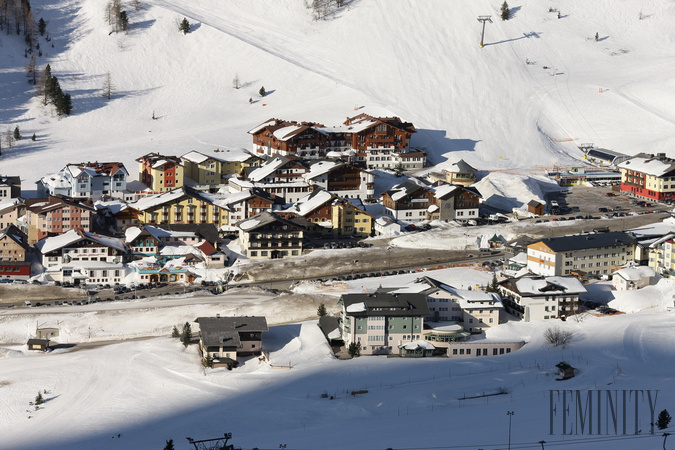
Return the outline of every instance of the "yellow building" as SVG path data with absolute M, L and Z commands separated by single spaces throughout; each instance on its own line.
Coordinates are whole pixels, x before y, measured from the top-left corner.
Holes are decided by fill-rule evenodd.
M 370 236 L 373 230 L 373 217 L 369 214 L 344 199 L 337 199 L 332 205 L 331 210 L 332 216 L 331 218 L 333 227 L 332 230 L 333 234 L 348 235 Z
M 208 155 L 195 151 L 191 151 L 181 157 L 185 167 L 185 176 L 191 179 L 199 185 L 210 185 L 227 184 L 226 179 L 231 176 L 240 174 L 245 168 L 252 167 L 257 167 L 261 164 L 262 159 L 247 152 L 226 159 L 225 157 Z
M 138 211 L 138 220 L 144 224 L 189 224 L 212 223 L 220 228 L 229 224 L 229 212 L 226 207 L 217 205 L 209 195 L 186 187 L 182 187 L 171 191 L 141 199 L 128 206 Z
M 184 178 L 184 168 L 180 158 L 173 156 L 167 156 L 156 153 L 151 153 L 135 160 L 139 162 L 139 180 L 147 186 L 154 192 L 166 192 L 183 186 Z

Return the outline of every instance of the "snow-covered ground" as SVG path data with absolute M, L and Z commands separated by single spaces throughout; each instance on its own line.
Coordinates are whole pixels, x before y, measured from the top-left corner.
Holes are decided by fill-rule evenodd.
M 673 51 L 675 9 L 669 1 L 607 0 L 580 3 L 570 0 L 545 5 L 531 0 L 511 5 L 512 19 L 498 21 L 499 5 L 485 0 L 453 2 L 431 0 L 424 3 L 351 0 L 327 21 L 312 21 L 304 0 L 215 1 L 211 0 L 143 0 L 140 11 L 127 6 L 131 29 L 128 33 L 111 33 L 105 18 L 105 3 L 94 1 L 32 0 L 33 16 L 45 18 L 51 42 L 39 37 L 43 56 L 36 61 L 41 68 L 49 62 L 63 89 L 73 95 L 74 115 L 59 120 L 49 107 L 41 106 L 25 76 L 22 37 L 4 36 L 0 50 L 0 89 L 6 94 L 0 107 L 0 130 L 19 126 L 25 139 L 12 149 L 3 148 L 2 173 L 21 175 L 26 191 L 44 174 L 57 171 L 67 162 L 119 159 L 135 174 L 135 159 L 149 152 L 181 154 L 194 150 L 226 156 L 251 146 L 248 130 L 271 117 L 316 121 L 332 126 L 355 114 L 394 115 L 413 122 L 418 130 L 412 144 L 428 149 L 430 161 L 444 168 L 462 158 L 480 170 L 504 170 L 505 175 L 539 170 L 540 166 L 571 163 L 582 155 L 576 146 L 584 142 L 630 154 L 641 151 L 673 153 Z M 481 28 L 476 16 L 488 14 L 495 20 L 485 27 L 485 48 L 478 47 Z M 109 101 L 100 94 L 108 72 L 115 87 L 115 96 Z M 187 36 L 178 31 L 177 21 L 185 17 L 194 25 Z M 232 81 L 237 74 L 243 87 L 233 90 Z M 262 85 L 269 94 L 262 99 L 257 93 Z M 498 183 L 493 190 L 509 195 Z M 562 12 L 560 20 L 549 8 Z
M 639 401 L 639 437 L 633 436 L 633 403 L 628 410 L 628 437 L 616 441 L 612 427 L 609 435 L 561 435 L 562 416 L 554 416 L 554 435 L 549 434 L 549 389 L 633 389 L 658 390 L 656 413 L 673 404 L 675 394 L 667 387 L 672 376 L 675 316 L 665 310 L 675 283 L 663 279 L 657 285 L 640 291 L 612 292 L 612 306 L 624 305 L 640 312 L 600 317 L 587 314 L 561 322 L 508 323 L 487 331 L 489 339 L 526 339 L 525 348 L 505 356 L 459 359 L 400 359 L 369 357 L 346 360 L 335 360 L 315 320 L 272 326 L 264 336 L 264 346 L 270 355 L 270 364 L 252 358 L 236 369 L 202 370 L 194 345 L 185 350 L 176 339 L 158 337 L 78 350 L 61 349 L 45 354 L 27 351 L 25 345 L 5 345 L 0 348 L 0 437 L 1 449 L 31 449 L 46 446 L 56 449 L 97 449 L 162 448 L 166 439 L 174 439 L 178 449 L 191 449 L 184 437 L 207 438 L 231 432 L 236 446 L 273 449 L 282 444 L 294 449 L 463 448 L 506 448 L 508 425 L 506 411 L 513 411 L 512 448 L 535 448 L 540 439 L 565 448 L 621 449 L 654 448 L 661 443 L 660 434 L 650 436 L 648 400 Z M 60 343 L 81 343 L 146 336 L 166 336 L 172 327 L 202 315 L 266 315 L 272 325 L 314 314 L 316 301 L 290 302 L 281 297 L 262 296 L 252 293 L 221 297 L 221 304 L 212 304 L 213 297 L 169 300 L 174 304 L 163 306 L 152 300 L 119 304 L 105 312 L 65 309 L 59 315 L 32 311 L 0 315 L 0 342 L 25 340 L 37 324 L 61 327 Z M 338 293 L 407 285 L 419 274 L 407 274 L 377 279 L 352 281 L 342 286 L 301 285 L 296 292 L 331 295 L 336 302 Z M 463 287 L 488 283 L 491 273 L 480 270 L 459 268 L 430 271 L 426 275 Z M 552 326 L 575 334 L 569 348 L 550 348 L 542 334 Z M 564 360 L 580 370 L 574 379 L 557 382 L 555 364 Z M 37 411 L 29 404 L 41 390 L 48 401 Z M 321 297 L 329 308 L 334 307 L 329 297 Z M 368 394 L 350 395 L 354 390 L 368 390 Z M 469 400 L 462 398 L 507 392 Z

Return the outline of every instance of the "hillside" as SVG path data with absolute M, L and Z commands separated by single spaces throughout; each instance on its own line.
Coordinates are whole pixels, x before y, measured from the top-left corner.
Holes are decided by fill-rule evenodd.
M 581 155 L 576 145 L 585 142 L 631 154 L 641 151 L 675 153 L 673 149 L 675 124 L 673 54 L 675 6 L 669 1 L 540 2 L 526 1 L 511 5 L 512 20 L 498 20 L 499 2 L 430 0 L 420 3 L 353 0 L 325 21 L 314 21 L 303 0 L 216 1 L 212 0 L 144 0 L 139 12 L 128 6 L 131 29 L 128 33 L 110 34 L 103 1 L 32 0 L 34 17 L 45 17 L 52 42 L 40 41 L 45 52 L 38 65 L 50 64 L 63 89 L 73 95 L 74 115 L 58 120 L 51 107 L 42 107 L 25 79 L 24 40 L 15 35 L 0 35 L 0 131 L 19 125 L 24 138 L 36 133 L 37 141 L 23 140 L 13 149 L 2 148 L 1 173 L 22 175 L 27 191 L 42 174 L 58 170 L 66 162 L 120 159 L 135 173 L 135 158 L 152 151 L 181 155 L 190 150 L 211 151 L 217 148 L 234 152 L 251 145 L 247 130 L 270 117 L 339 123 L 356 111 L 380 115 L 397 115 L 419 128 L 412 144 L 425 147 L 436 165 L 462 158 L 478 168 L 528 172 L 537 166 L 564 163 Z M 480 28 L 477 15 L 492 14 L 493 23 L 487 23 L 484 48 L 479 48 Z M 109 72 L 116 91 L 110 102 L 101 96 L 103 80 Z M 194 25 L 189 35 L 180 34 L 176 23 L 185 16 Z M 236 91 L 231 85 L 236 74 L 244 85 Z M 262 100 L 256 92 L 264 85 L 269 94 Z M 561 10 L 561 19 L 547 9 Z

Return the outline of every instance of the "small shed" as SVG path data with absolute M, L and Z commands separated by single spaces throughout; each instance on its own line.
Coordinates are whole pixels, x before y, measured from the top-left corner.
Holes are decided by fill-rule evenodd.
M 531 200 L 527 205 L 529 214 L 530 213 L 539 216 L 544 215 L 544 205 L 541 203 L 535 200 Z
M 47 351 L 49 348 L 49 343 L 50 343 L 49 339 L 38 339 L 32 338 L 27 341 L 28 350 L 30 350 Z
M 558 369 L 558 375 L 560 380 L 565 380 L 574 377 L 576 369 L 567 363 L 563 361 L 555 365 Z

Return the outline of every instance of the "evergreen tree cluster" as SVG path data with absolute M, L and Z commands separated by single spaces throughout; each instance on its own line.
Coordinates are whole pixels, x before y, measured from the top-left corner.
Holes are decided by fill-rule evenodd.
M 43 105 L 51 104 L 55 106 L 58 116 L 69 115 L 72 111 L 72 102 L 70 94 L 63 92 L 56 76 L 52 76 L 50 65 L 48 64 L 43 71 L 36 86 L 38 96 L 42 97 Z
M 183 18 L 179 25 L 179 30 L 186 34 L 190 32 L 190 25 L 189 21 L 185 18 Z
M 183 325 L 183 329 L 181 335 L 181 341 L 186 348 L 191 342 L 192 337 L 191 326 L 189 322 L 187 322 Z
M 501 7 L 501 12 L 500 16 L 503 21 L 509 20 L 510 16 L 510 10 L 508 5 L 506 1 L 504 1 Z

